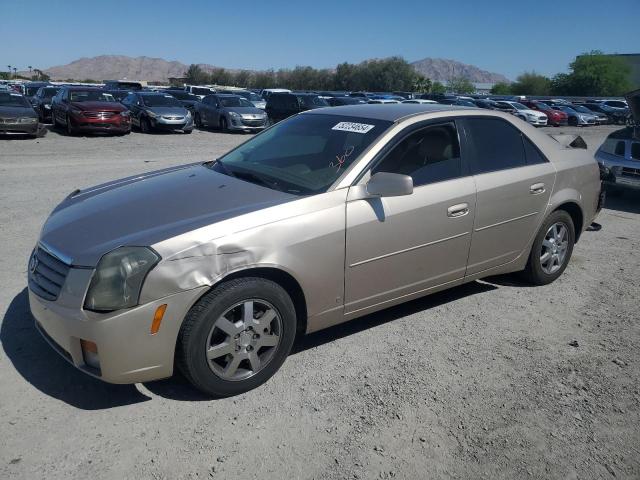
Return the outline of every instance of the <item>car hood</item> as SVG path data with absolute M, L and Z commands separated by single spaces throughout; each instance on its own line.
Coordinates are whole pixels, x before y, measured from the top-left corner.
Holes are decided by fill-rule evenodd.
M 547 116 L 546 113 L 540 111 L 529 109 L 525 109 L 527 110 L 519 110 L 519 111 L 524 113 L 533 115 L 537 117 Z
M 37 115 L 32 107 L 6 106 L 0 106 L 0 116 L 7 117 L 36 117 Z
M 165 169 L 115 181 L 73 193 L 57 206 L 45 223 L 40 239 L 45 245 L 71 259 L 72 265 L 94 267 L 102 255 L 120 246 L 148 246 L 186 232 L 244 214 L 294 200 L 296 196 L 266 188 L 218 173 L 201 164 L 193 164 Z
M 164 116 L 168 115 L 175 116 L 186 116 L 188 112 L 185 107 L 181 106 L 167 106 L 163 107 L 146 107 L 146 110 L 150 111 L 158 115 Z
M 71 105 L 75 108 L 84 111 L 103 111 L 120 112 L 126 110 L 124 106 L 118 103 L 113 102 L 89 101 L 87 102 L 71 102 Z
M 256 107 L 225 107 L 225 110 L 229 112 L 233 112 L 237 113 L 241 115 L 258 115 L 263 116 L 265 115 L 264 110 L 260 109 Z

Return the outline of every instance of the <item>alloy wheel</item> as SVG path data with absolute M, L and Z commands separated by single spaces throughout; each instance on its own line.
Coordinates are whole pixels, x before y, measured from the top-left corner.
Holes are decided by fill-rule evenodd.
M 569 233 L 566 225 L 561 222 L 555 222 L 546 232 L 542 245 L 540 257 L 540 264 L 543 271 L 547 274 L 553 274 L 559 270 L 563 266 L 566 259 L 569 242 Z
M 248 299 L 233 306 L 225 311 L 214 323 L 207 337 L 206 350 L 207 361 L 210 369 L 220 378 L 231 381 L 245 380 L 253 376 L 263 369 L 274 356 L 282 334 L 282 320 L 276 309 L 268 302 L 258 299 Z

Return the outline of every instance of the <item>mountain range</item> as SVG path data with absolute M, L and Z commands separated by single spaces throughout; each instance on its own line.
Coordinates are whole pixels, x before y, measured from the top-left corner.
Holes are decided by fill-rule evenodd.
M 60 80 L 73 79 L 77 80 L 92 79 L 96 80 L 117 79 L 144 80 L 158 82 L 165 82 L 171 77 L 182 77 L 189 66 L 178 61 L 168 61 L 160 58 L 140 57 L 133 57 L 118 55 L 102 55 L 89 58 L 84 57 L 65 65 L 49 67 L 43 70 L 54 80 Z M 433 80 L 445 82 L 454 77 L 463 77 L 472 82 L 508 82 L 509 80 L 503 75 L 486 71 L 475 66 L 466 64 L 453 60 L 434 58 L 426 58 L 412 63 L 416 71 Z M 208 71 L 218 67 L 208 64 L 198 64 L 202 69 Z

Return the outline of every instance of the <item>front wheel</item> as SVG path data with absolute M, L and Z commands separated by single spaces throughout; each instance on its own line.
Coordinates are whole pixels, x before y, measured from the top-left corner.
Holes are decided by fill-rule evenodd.
M 220 120 L 220 129 L 221 131 L 226 133 L 228 131 L 228 127 L 227 120 L 225 117 L 221 117 Z
M 214 397 L 228 397 L 248 391 L 266 382 L 283 364 L 291 349 L 295 338 L 297 321 L 294 305 L 285 290 L 273 281 L 260 278 L 248 277 L 228 281 L 216 287 L 191 308 L 181 328 L 177 345 L 177 365 L 190 382 L 198 389 Z
M 199 113 L 195 113 L 194 120 L 195 125 L 198 129 L 202 129 L 204 126 L 201 117 Z
M 561 275 L 567 266 L 572 254 L 575 241 L 575 228 L 571 217 L 566 211 L 557 210 L 548 217 L 538 232 L 532 247 L 526 268 L 523 273 L 526 280 L 535 285 L 545 285 L 553 282 Z
M 151 133 L 152 129 L 150 122 L 146 117 L 141 117 L 139 121 L 140 125 L 140 128 L 141 132 L 146 134 Z

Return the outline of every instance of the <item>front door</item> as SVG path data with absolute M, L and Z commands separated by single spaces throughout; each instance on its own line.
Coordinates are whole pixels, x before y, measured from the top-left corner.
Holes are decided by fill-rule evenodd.
M 347 214 L 345 291 L 345 314 L 365 313 L 367 309 L 379 308 L 386 303 L 412 294 L 425 293 L 441 285 L 453 285 L 461 281 L 465 274 L 475 212 L 475 185 L 461 157 L 456 126 L 452 121 L 411 128 L 411 132 L 400 133 L 396 145 L 383 154 L 371 170 L 371 174 L 386 172 L 410 175 L 415 183 L 412 195 L 351 201 L 347 203 Z

